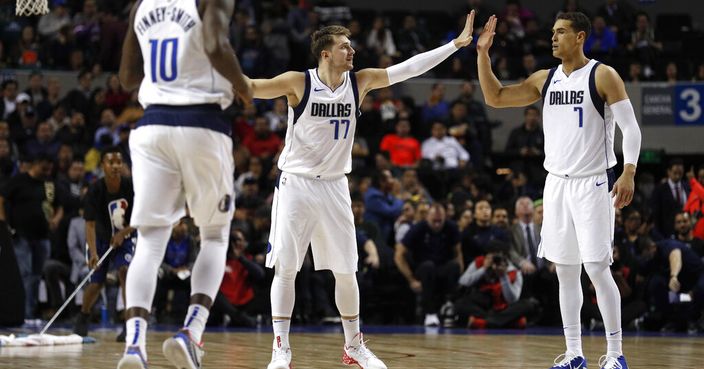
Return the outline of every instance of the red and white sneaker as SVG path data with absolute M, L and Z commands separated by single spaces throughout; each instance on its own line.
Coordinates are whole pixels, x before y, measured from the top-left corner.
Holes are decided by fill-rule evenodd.
M 267 369 L 291 369 L 294 367 L 291 365 L 292 353 L 290 348 L 282 345 L 280 337 L 276 337 L 272 350 L 272 358 L 270 363 L 268 364 Z
M 365 344 L 362 333 L 358 333 L 359 338 L 355 337 L 355 341 L 359 343 L 358 345 L 344 346 L 344 351 L 342 360 L 345 365 L 357 365 L 362 369 L 387 369 L 387 366 L 368 349 Z

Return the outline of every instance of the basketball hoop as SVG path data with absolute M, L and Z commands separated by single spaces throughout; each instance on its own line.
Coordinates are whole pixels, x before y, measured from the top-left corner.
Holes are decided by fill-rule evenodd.
M 47 0 L 17 0 L 16 7 L 16 16 L 28 16 L 45 14 L 49 12 Z

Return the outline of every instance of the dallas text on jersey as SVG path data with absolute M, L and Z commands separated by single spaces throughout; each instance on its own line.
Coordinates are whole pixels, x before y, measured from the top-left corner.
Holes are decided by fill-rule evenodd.
M 550 91 L 549 104 L 552 105 L 563 105 L 582 104 L 583 102 L 584 91 Z
M 176 7 L 159 7 L 152 10 L 138 21 L 136 25 L 136 29 L 139 34 L 142 35 L 152 26 L 163 21 L 170 21 L 178 24 L 186 32 L 196 25 L 196 21 L 184 10 Z
M 341 103 L 311 103 L 311 116 L 324 117 L 350 117 L 352 110 L 352 104 L 348 103 L 345 104 Z

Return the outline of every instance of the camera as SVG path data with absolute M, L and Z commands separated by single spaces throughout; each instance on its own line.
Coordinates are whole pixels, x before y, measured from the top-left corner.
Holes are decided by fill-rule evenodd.
M 503 255 L 499 254 L 495 254 L 494 256 L 493 254 L 492 260 L 493 264 L 497 264 L 495 265 L 501 264 L 505 262 L 505 259 Z

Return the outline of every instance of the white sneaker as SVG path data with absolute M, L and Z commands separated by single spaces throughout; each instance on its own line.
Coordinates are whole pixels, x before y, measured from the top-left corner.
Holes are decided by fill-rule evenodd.
M 127 347 L 128 348 L 119 362 L 116 369 L 147 369 L 147 361 L 145 360 L 140 348 L 136 345 L 135 345 Z
M 440 321 L 438 315 L 436 314 L 426 314 L 424 324 L 427 327 L 437 327 L 440 325 Z
M 359 337 L 359 345 L 355 346 L 345 346 L 342 360 L 345 365 L 357 365 L 362 369 L 387 369 L 387 366 L 368 349 L 365 344 L 362 333 L 358 333 Z
M 282 346 L 280 339 L 275 339 L 275 343 L 272 352 L 272 357 L 271 361 L 267 367 L 267 369 L 291 369 L 292 353 L 290 347 Z
M 178 369 L 200 369 L 202 364 L 202 358 L 205 354 L 200 344 L 195 343 L 192 339 L 188 330 L 182 329 L 174 336 L 164 341 L 162 348 L 164 354 L 168 361 Z

